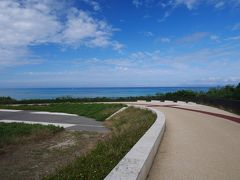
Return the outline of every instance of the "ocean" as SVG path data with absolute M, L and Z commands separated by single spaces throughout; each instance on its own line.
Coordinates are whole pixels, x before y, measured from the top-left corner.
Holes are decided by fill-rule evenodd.
M 0 96 L 9 96 L 16 99 L 20 100 L 21 99 L 47 99 L 65 96 L 78 97 L 120 97 L 137 96 L 150 95 L 154 95 L 157 93 L 161 93 L 174 92 L 180 90 L 206 91 L 210 88 L 208 87 L 115 87 L 111 88 L 109 87 L 105 88 L 106 87 L 102 88 L 1 88 L 0 91 Z

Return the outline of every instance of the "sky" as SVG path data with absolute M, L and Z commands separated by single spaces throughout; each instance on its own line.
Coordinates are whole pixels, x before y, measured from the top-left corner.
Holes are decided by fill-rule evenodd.
M 202 86 L 213 86 L 240 83 L 240 0 L 97 0 L 0 0 L 0 88 L 9 88 L 24 87 L 28 88 L 47 87 L 117 87 Z

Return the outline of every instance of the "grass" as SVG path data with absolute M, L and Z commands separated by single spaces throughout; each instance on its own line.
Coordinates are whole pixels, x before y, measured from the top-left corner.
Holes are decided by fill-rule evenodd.
M 59 104 L 39 105 L 23 105 L 17 106 L 1 105 L 0 108 L 10 109 L 27 110 L 45 111 L 54 112 L 61 112 L 75 114 L 82 116 L 93 118 L 99 121 L 103 121 L 112 114 L 124 106 L 125 105 L 119 104 L 99 104 L 93 103 L 89 104 L 77 103 L 57 103 Z
M 146 132 L 156 119 L 156 115 L 149 111 L 130 107 L 104 123 L 112 129 L 112 133 L 105 141 L 99 142 L 97 146 L 90 152 L 84 156 L 78 158 L 66 167 L 62 169 L 58 169 L 55 174 L 46 177 L 44 178 L 49 180 L 60 179 L 103 179 L 117 164 L 124 156 L 143 135 Z
M 99 133 L 92 132 L 66 131 L 62 131 L 54 135 L 43 139 L 20 144 L 8 146 L 1 150 L 0 155 L 0 179 L 4 180 L 7 179 L 23 179 L 21 180 L 28 179 L 41 179 L 47 175 L 55 172 L 56 168 L 64 167 L 74 160 L 78 157 L 83 155 L 87 152 L 91 151 L 96 145 L 103 138 L 103 134 Z
M 51 125 L 46 126 L 37 124 L 33 124 L 13 123 L 0 123 L 0 148 L 2 148 L 8 145 L 14 144 L 18 144 L 26 142 L 26 141 L 37 140 L 41 139 L 45 137 L 48 137 L 64 129 L 62 128 Z

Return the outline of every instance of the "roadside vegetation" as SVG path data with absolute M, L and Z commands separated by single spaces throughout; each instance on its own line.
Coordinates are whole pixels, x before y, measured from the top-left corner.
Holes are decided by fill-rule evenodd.
M 114 102 L 112 101 L 120 102 L 120 101 L 124 102 L 128 101 L 145 100 L 149 101 L 152 100 L 159 100 L 163 101 L 165 100 L 180 101 L 184 101 L 188 102 L 190 101 L 198 103 L 217 107 L 235 113 L 240 114 L 240 108 L 239 110 L 240 102 L 240 82 L 237 86 L 229 85 L 223 87 L 219 87 L 211 88 L 206 92 L 200 92 L 185 90 L 181 90 L 176 92 L 164 93 L 157 93 L 154 95 L 145 96 L 125 97 L 109 98 L 105 97 L 87 98 L 60 97 L 55 99 L 36 99 L 16 100 L 10 97 L 0 97 L 0 104 L 20 104 L 43 103 L 63 103 L 70 102 L 74 103 L 87 102 Z
M 188 102 L 190 101 L 195 102 L 201 104 L 212 106 L 232 112 L 238 114 L 240 114 L 240 83 L 236 86 L 234 86 L 230 85 L 222 87 L 216 88 L 210 88 L 207 92 L 203 92 L 183 91 L 178 91 L 174 93 L 159 94 L 155 95 L 158 100 L 165 100 L 180 101 L 184 101 Z
M 8 145 L 13 145 L 20 144 L 31 141 L 38 141 L 45 138 L 50 137 L 59 132 L 63 130 L 63 128 L 58 127 L 51 125 L 46 126 L 37 124 L 32 124 L 14 123 L 0 123 L 0 152 L 4 147 Z
M 174 99 L 179 99 L 190 100 L 197 97 L 204 96 L 211 98 L 218 98 L 230 100 L 240 100 L 240 83 L 236 86 L 232 85 L 228 85 L 223 87 L 217 87 L 211 88 L 206 92 L 199 92 L 187 90 L 182 90 L 174 92 L 166 93 L 156 93 L 155 95 L 141 96 L 118 97 L 114 98 L 103 97 L 89 98 L 75 98 L 68 96 L 64 97 L 60 97 L 53 99 L 29 99 L 17 100 L 10 97 L 0 97 L 0 104 L 21 104 L 42 103 L 53 103 L 74 102 L 103 102 L 124 101 L 135 101 L 141 99 L 146 100 L 159 99 L 157 100 Z
M 56 104 L 38 105 L 26 105 L 14 106 L 4 105 L 0 105 L 0 108 L 12 109 L 23 110 L 33 110 L 40 111 L 59 112 L 75 114 L 88 117 L 93 118 L 99 121 L 103 121 L 112 114 L 123 107 L 125 106 L 121 104 L 101 104 L 93 103 L 89 104 L 77 103 L 57 103 L 59 104 L 54 103 Z
M 209 97 L 220 98 L 235 100 L 240 100 L 240 83 L 236 86 L 230 85 L 220 88 L 211 88 L 207 93 L 207 94 Z
M 75 160 L 76 158 L 81 156 L 90 151 L 95 147 L 98 142 L 105 139 L 106 134 L 91 132 L 67 131 L 63 130 L 63 131 L 57 133 L 43 138 L 41 136 L 37 136 L 37 139 L 32 141 L 28 140 L 27 142 L 18 143 L 13 145 L 5 146 L 2 150 L 0 154 L 0 179 L 4 180 L 7 179 L 41 179 L 47 175 L 54 173 L 58 167 L 59 168 L 64 167 Z
M 96 147 L 90 152 L 85 155 L 78 158 L 70 164 L 64 168 L 59 169 L 53 174 L 49 176 L 45 177 L 45 179 L 97 179 L 103 179 L 117 164 L 132 147 L 143 135 L 150 127 L 156 119 L 156 115 L 149 111 L 131 107 L 113 117 L 109 120 L 105 122 L 108 127 L 112 129 L 112 132 L 106 140 L 98 143 Z
M 230 100 L 240 100 L 240 82 L 237 86 L 229 85 L 222 87 L 217 87 L 211 88 L 206 92 L 199 92 L 189 91 L 183 90 L 172 93 L 161 94 L 161 93 L 156 94 L 156 96 L 159 96 L 161 100 L 162 99 L 182 100 L 188 101 L 189 100 L 194 100 L 198 98 L 204 97 L 221 99 Z

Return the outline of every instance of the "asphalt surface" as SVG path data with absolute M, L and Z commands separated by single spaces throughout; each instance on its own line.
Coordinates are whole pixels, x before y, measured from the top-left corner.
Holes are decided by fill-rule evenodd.
M 99 132 L 108 132 L 109 130 L 105 127 L 104 127 L 103 123 L 95 120 L 94 119 L 81 116 L 64 115 L 62 114 L 57 115 L 53 113 L 54 114 L 33 114 L 40 111 L 28 111 L 10 112 L 2 110 L 0 112 L 0 122 L 4 120 L 11 120 L 32 122 L 47 123 L 55 123 L 66 124 L 66 125 L 70 124 L 73 126 L 65 128 L 68 130 L 90 131 Z

